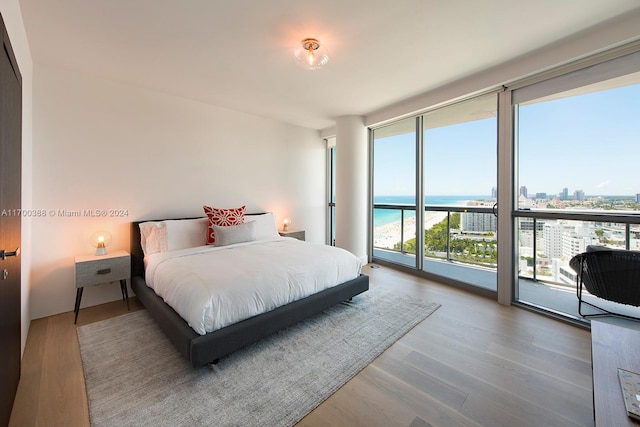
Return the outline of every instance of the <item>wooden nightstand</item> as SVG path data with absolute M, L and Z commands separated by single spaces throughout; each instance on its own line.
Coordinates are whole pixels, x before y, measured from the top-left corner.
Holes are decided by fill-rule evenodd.
M 302 241 L 305 241 L 305 231 L 303 230 L 296 230 L 290 229 L 286 231 L 280 230 L 279 231 L 279 235 L 285 237 L 290 237 L 295 238 Z
M 75 314 L 74 324 L 76 324 L 84 287 L 113 282 L 118 280 L 120 282 L 123 299 L 127 304 L 127 308 L 129 308 L 127 281 L 131 276 L 131 269 L 130 254 L 123 250 L 121 250 L 99 256 L 93 255 L 75 256 L 75 276 L 76 296 L 74 312 Z

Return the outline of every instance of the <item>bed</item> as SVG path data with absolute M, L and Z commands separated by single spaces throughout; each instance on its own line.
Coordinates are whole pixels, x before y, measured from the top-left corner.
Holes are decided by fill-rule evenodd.
M 184 313 L 180 314 L 173 308 L 148 285 L 145 279 L 145 253 L 149 252 L 143 249 L 144 239 L 141 233 L 140 225 L 146 223 L 143 227 L 153 223 L 164 222 L 183 225 L 198 218 L 183 218 L 179 219 L 135 221 L 131 223 L 131 253 L 132 289 L 151 315 L 178 350 L 195 367 L 215 362 L 222 357 L 258 340 L 296 323 L 338 303 L 348 300 L 369 289 L 368 276 L 357 273 L 353 277 L 284 304 L 255 315 L 226 324 L 222 322 L 216 329 L 204 331 L 195 329 L 187 321 L 183 317 L 189 318 Z M 295 239 L 278 237 L 264 244 L 275 247 L 299 244 L 306 250 L 310 243 L 299 242 Z M 269 213 L 246 214 L 246 221 L 259 223 Z M 182 249 L 175 252 L 180 261 L 167 261 L 165 262 L 191 262 L 190 258 L 182 257 Z M 204 256 L 199 253 L 216 251 L 212 249 L 194 249 L 198 254 L 193 257 Z M 266 250 L 259 247 L 260 241 L 253 247 L 253 243 L 246 243 L 254 250 Z M 245 243 L 233 243 L 228 247 L 236 250 L 235 246 L 244 246 Z M 147 255 L 147 263 L 153 257 Z M 152 276 L 158 274 L 154 270 Z M 161 254 L 165 258 L 172 258 Z

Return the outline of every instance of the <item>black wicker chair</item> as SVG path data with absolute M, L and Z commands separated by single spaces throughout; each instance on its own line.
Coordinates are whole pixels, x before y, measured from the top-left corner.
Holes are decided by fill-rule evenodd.
M 640 252 L 623 250 L 597 250 L 584 252 L 573 257 L 570 261 L 570 266 L 577 274 L 576 280 L 578 303 L 578 311 L 582 317 L 587 317 L 609 315 L 614 315 L 636 319 L 640 318 L 619 313 L 615 313 L 598 306 L 583 299 L 583 287 L 592 295 L 606 300 L 637 307 L 640 306 Z M 593 314 L 582 314 L 582 304 L 586 304 L 596 308 L 602 312 Z

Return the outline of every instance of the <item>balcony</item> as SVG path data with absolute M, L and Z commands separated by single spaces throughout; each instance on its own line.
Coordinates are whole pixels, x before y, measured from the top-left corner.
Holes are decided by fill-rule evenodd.
M 380 223 L 379 218 L 383 216 L 385 224 L 374 227 L 373 246 L 373 254 L 374 258 L 413 268 L 420 269 L 428 273 L 493 292 L 497 291 L 495 256 L 497 252 L 495 241 L 495 220 L 491 221 L 488 217 L 495 218 L 491 207 L 426 205 L 424 216 L 426 234 L 425 255 L 421 263 L 417 263 L 415 245 L 416 235 L 415 206 L 395 204 L 374 204 L 374 224 Z M 465 221 L 467 226 L 462 232 L 459 227 L 461 215 L 472 215 L 480 227 L 472 221 Z
M 578 312 L 574 271 L 567 265 L 571 256 L 584 251 L 587 244 L 605 244 L 613 247 L 632 249 L 640 249 L 640 233 L 639 218 L 634 215 L 625 215 L 612 218 L 596 214 L 579 214 L 568 212 L 519 212 L 513 216 L 517 226 L 516 236 L 517 240 L 518 278 L 514 295 L 517 302 L 563 316 L 583 321 Z M 481 222 L 484 216 L 494 216 L 491 208 L 472 206 L 425 206 L 425 231 L 439 226 L 446 242 L 436 250 L 432 249 L 433 242 L 425 238 L 425 257 L 421 260 L 416 259 L 415 240 L 415 206 L 374 204 L 374 225 L 378 214 L 386 215 L 386 220 L 395 219 L 395 240 L 391 234 L 391 226 L 382 229 L 380 225 L 374 228 L 373 258 L 415 269 L 444 279 L 477 288 L 481 293 L 497 293 L 497 265 L 492 253 L 497 250 L 485 223 L 484 231 L 464 231 L 451 226 L 456 215 L 473 215 Z M 614 311 L 633 316 L 640 316 L 640 310 L 636 308 L 598 300 L 598 304 Z M 586 299 L 597 300 L 594 296 L 587 295 Z M 587 308 L 583 312 L 597 312 Z

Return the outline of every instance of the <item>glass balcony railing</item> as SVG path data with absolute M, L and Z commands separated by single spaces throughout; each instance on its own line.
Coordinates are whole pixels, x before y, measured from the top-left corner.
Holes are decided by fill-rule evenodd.
M 424 216 L 424 258 L 450 261 L 479 266 L 495 268 L 497 259 L 496 220 L 491 207 L 481 206 L 456 206 L 426 205 Z M 415 206 L 407 205 L 374 204 L 374 219 L 373 248 L 406 255 L 416 256 L 416 235 Z
M 515 212 L 518 283 L 516 297 L 518 301 L 558 313 L 578 318 L 576 300 L 576 273 L 568 264 L 573 256 L 586 251 L 587 246 L 594 245 L 615 249 L 640 250 L 640 216 L 621 212 L 589 212 L 551 211 L 538 210 L 532 211 L 521 210 Z M 639 312 L 637 308 L 624 307 L 604 301 L 599 301 L 599 305 L 608 306 L 611 310 L 637 316 Z M 595 298 L 584 291 L 588 298 Z
M 416 256 L 416 215 L 415 206 L 400 204 L 374 204 L 373 258 L 383 260 L 410 267 L 420 269 L 425 272 L 491 291 L 497 291 L 497 260 L 496 219 L 491 206 L 425 205 L 424 220 L 423 257 L 420 261 Z
M 407 243 L 412 240 L 415 241 L 416 234 L 415 219 L 415 206 L 406 205 L 384 204 L 375 204 L 373 214 L 374 225 L 373 244 L 374 248 L 377 248 L 402 253 L 411 253 L 415 255 L 415 245 L 412 247 Z
M 576 274 L 569 266 L 570 259 L 575 255 L 585 251 L 588 245 L 598 245 L 621 249 L 640 250 L 640 216 L 633 214 L 603 214 L 595 212 L 582 213 L 555 211 L 522 210 L 514 212 L 517 279 L 515 298 L 519 302 L 578 319 L 576 292 Z M 497 291 L 497 261 L 496 220 L 491 207 L 467 206 L 441 206 L 427 205 L 425 209 L 424 245 L 422 270 L 474 286 Z M 416 258 L 415 206 L 374 204 L 374 258 L 417 268 L 420 264 Z M 638 309 L 631 309 L 637 314 Z

